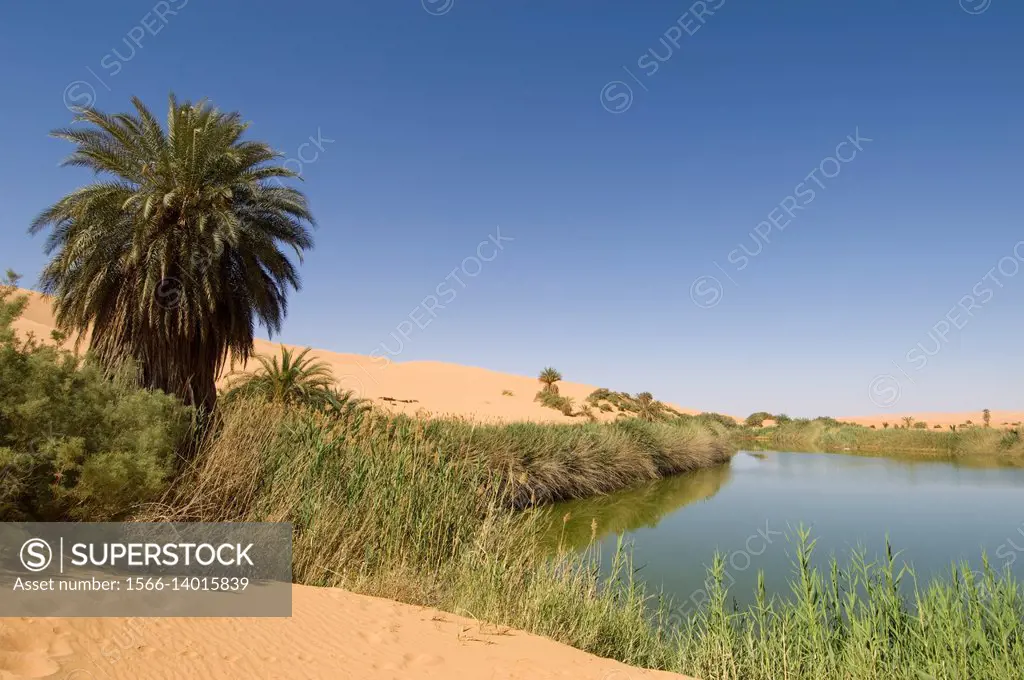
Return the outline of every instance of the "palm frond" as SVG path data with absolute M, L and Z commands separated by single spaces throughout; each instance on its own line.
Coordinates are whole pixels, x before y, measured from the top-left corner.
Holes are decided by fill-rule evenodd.
M 52 258 L 41 273 L 41 288 L 55 297 L 56 316 L 62 331 L 75 334 L 91 330 L 91 348 L 104 365 L 113 365 L 126 356 L 138 363 L 147 386 L 163 389 L 201 406 L 212 407 L 215 380 L 231 357 L 244 362 L 251 356 L 255 327 L 263 325 L 271 334 L 279 332 L 286 312 L 288 292 L 301 288 L 300 276 L 289 255 L 299 260 L 312 246 L 313 217 L 304 194 L 294 189 L 275 186 L 277 178 L 295 177 L 294 172 L 276 163 L 282 156 L 263 143 L 243 138 L 248 126 L 237 113 L 223 113 L 206 102 L 180 102 L 169 96 L 165 130 L 140 100 L 133 98 L 133 113 L 108 114 L 89 107 L 80 110 L 75 121 L 86 124 L 52 132 L 76 146 L 64 164 L 89 168 L 98 175 L 97 181 L 70 193 L 39 214 L 28 229 L 34 234 L 50 229 L 44 248 Z

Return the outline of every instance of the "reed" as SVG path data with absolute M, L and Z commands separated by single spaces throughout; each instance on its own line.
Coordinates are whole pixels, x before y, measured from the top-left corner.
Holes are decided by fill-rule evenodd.
M 753 606 L 741 611 L 732 607 L 724 582 L 724 558 L 717 556 L 709 573 L 708 601 L 694 613 L 684 612 L 636 578 L 628 549 L 620 543 L 603 569 L 594 525 L 588 550 L 550 553 L 540 539 L 552 511 L 544 507 L 516 510 L 524 496 L 552 498 L 594 489 L 597 483 L 567 483 L 577 465 L 605 465 L 610 470 L 629 469 L 620 460 L 657 452 L 656 461 L 638 468 L 651 475 L 683 464 L 682 452 L 712 436 L 684 429 L 678 432 L 637 426 L 477 426 L 461 421 L 424 421 L 356 412 L 343 419 L 280 405 L 238 403 L 225 412 L 222 424 L 204 443 L 198 456 L 160 506 L 152 506 L 145 519 L 228 521 L 289 521 L 294 523 L 294 579 L 299 583 L 340 587 L 450 611 L 544 635 L 584 650 L 639 666 L 674 670 L 704 678 L 824 680 L 844 678 L 1017 678 L 1024 661 L 1021 588 L 1008 575 L 957 567 L 948 578 L 918 588 L 912 573 L 898 568 L 891 552 L 887 561 L 871 564 L 859 555 L 849 567 L 833 564 L 826 574 L 812 567 L 813 542 L 804 534 L 796 551 L 791 595 L 769 598 L 761 581 Z M 668 446 L 670 434 L 686 435 Z

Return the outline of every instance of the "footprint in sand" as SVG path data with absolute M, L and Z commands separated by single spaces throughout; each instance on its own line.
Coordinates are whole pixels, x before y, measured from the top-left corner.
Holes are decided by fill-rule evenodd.
M 9 674 L 15 677 L 32 678 L 46 677 L 60 671 L 60 665 L 54 658 L 71 654 L 72 650 L 65 633 L 52 629 L 51 632 L 41 634 L 37 631 L 27 630 L 0 635 L 0 676 L 5 677 Z
M 27 678 L 42 678 L 56 673 L 60 668 L 59 664 L 54 661 L 44 653 L 34 652 L 14 652 L 0 651 L 0 677 L 6 677 L 6 673 L 10 673 L 16 678 L 20 677 Z

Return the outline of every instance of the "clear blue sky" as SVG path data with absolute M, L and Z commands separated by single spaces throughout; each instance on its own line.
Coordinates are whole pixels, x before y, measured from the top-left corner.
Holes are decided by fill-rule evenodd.
M 242 112 L 252 132 L 293 158 L 303 154 L 303 184 L 319 222 L 316 248 L 302 267 L 305 288 L 294 296 L 283 339 L 358 354 L 400 346 L 391 336 L 401 326 L 408 336 L 396 360 L 442 360 L 525 374 L 553 364 L 569 379 L 658 396 L 684 405 L 740 414 L 762 409 L 806 416 L 872 413 L 899 396 L 893 410 L 1021 408 L 1024 273 L 1013 247 L 1024 238 L 1024 125 L 1024 3 L 1008 0 L 835 0 L 666 2 L 403 0 L 269 3 L 235 0 L 11 3 L 0 25 L 6 104 L 0 111 L 4 134 L 0 187 L 4 216 L 0 265 L 13 266 L 34 283 L 43 263 L 42 240 L 25 232 L 34 214 L 89 177 L 57 166 L 70 147 L 46 134 L 71 120 L 65 101 L 124 111 L 135 94 L 163 113 L 168 91 Z M 471 259 L 500 227 L 503 249 L 486 262 Z M 838 150 L 849 162 L 825 161 L 856 129 L 865 140 Z M 433 316 L 415 310 L 430 294 L 442 298 Z M 323 151 L 304 143 L 320 135 Z

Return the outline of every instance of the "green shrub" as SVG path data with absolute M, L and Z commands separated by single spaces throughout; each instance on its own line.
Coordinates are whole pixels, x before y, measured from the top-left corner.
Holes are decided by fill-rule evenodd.
M 537 392 L 534 400 L 542 404 L 543 406 L 564 412 L 567 407 L 571 410 L 571 402 L 565 397 L 559 395 L 557 391 L 549 389 L 546 387 Z
M 765 420 L 773 419 L 773 416 L 769 412 L 753 412 L 745 421 L 745 425 L 749 427 L 761 427 Z
M 730 429 L 738 427 L 738 424 L 734 418 L 721 414 L 713 412 L 702 412 L 696 417 L 704 421 L 716 422 L 725 427 Z
M 111 378 L 90 361 L 81 362 L 74 354 L 32 338 L 18 339 L 10 324 L 21 313 L 26 299 L 14 295 L 13 281 L 0 287 L 0 521 L 112 520 L 125 517 L 141 504 L 157 500 L 166 488 L 175 466 L 175 456 L 189 432 L 192 412 L 168 394 L 136 388 L 133 374 L 127 370 Z

